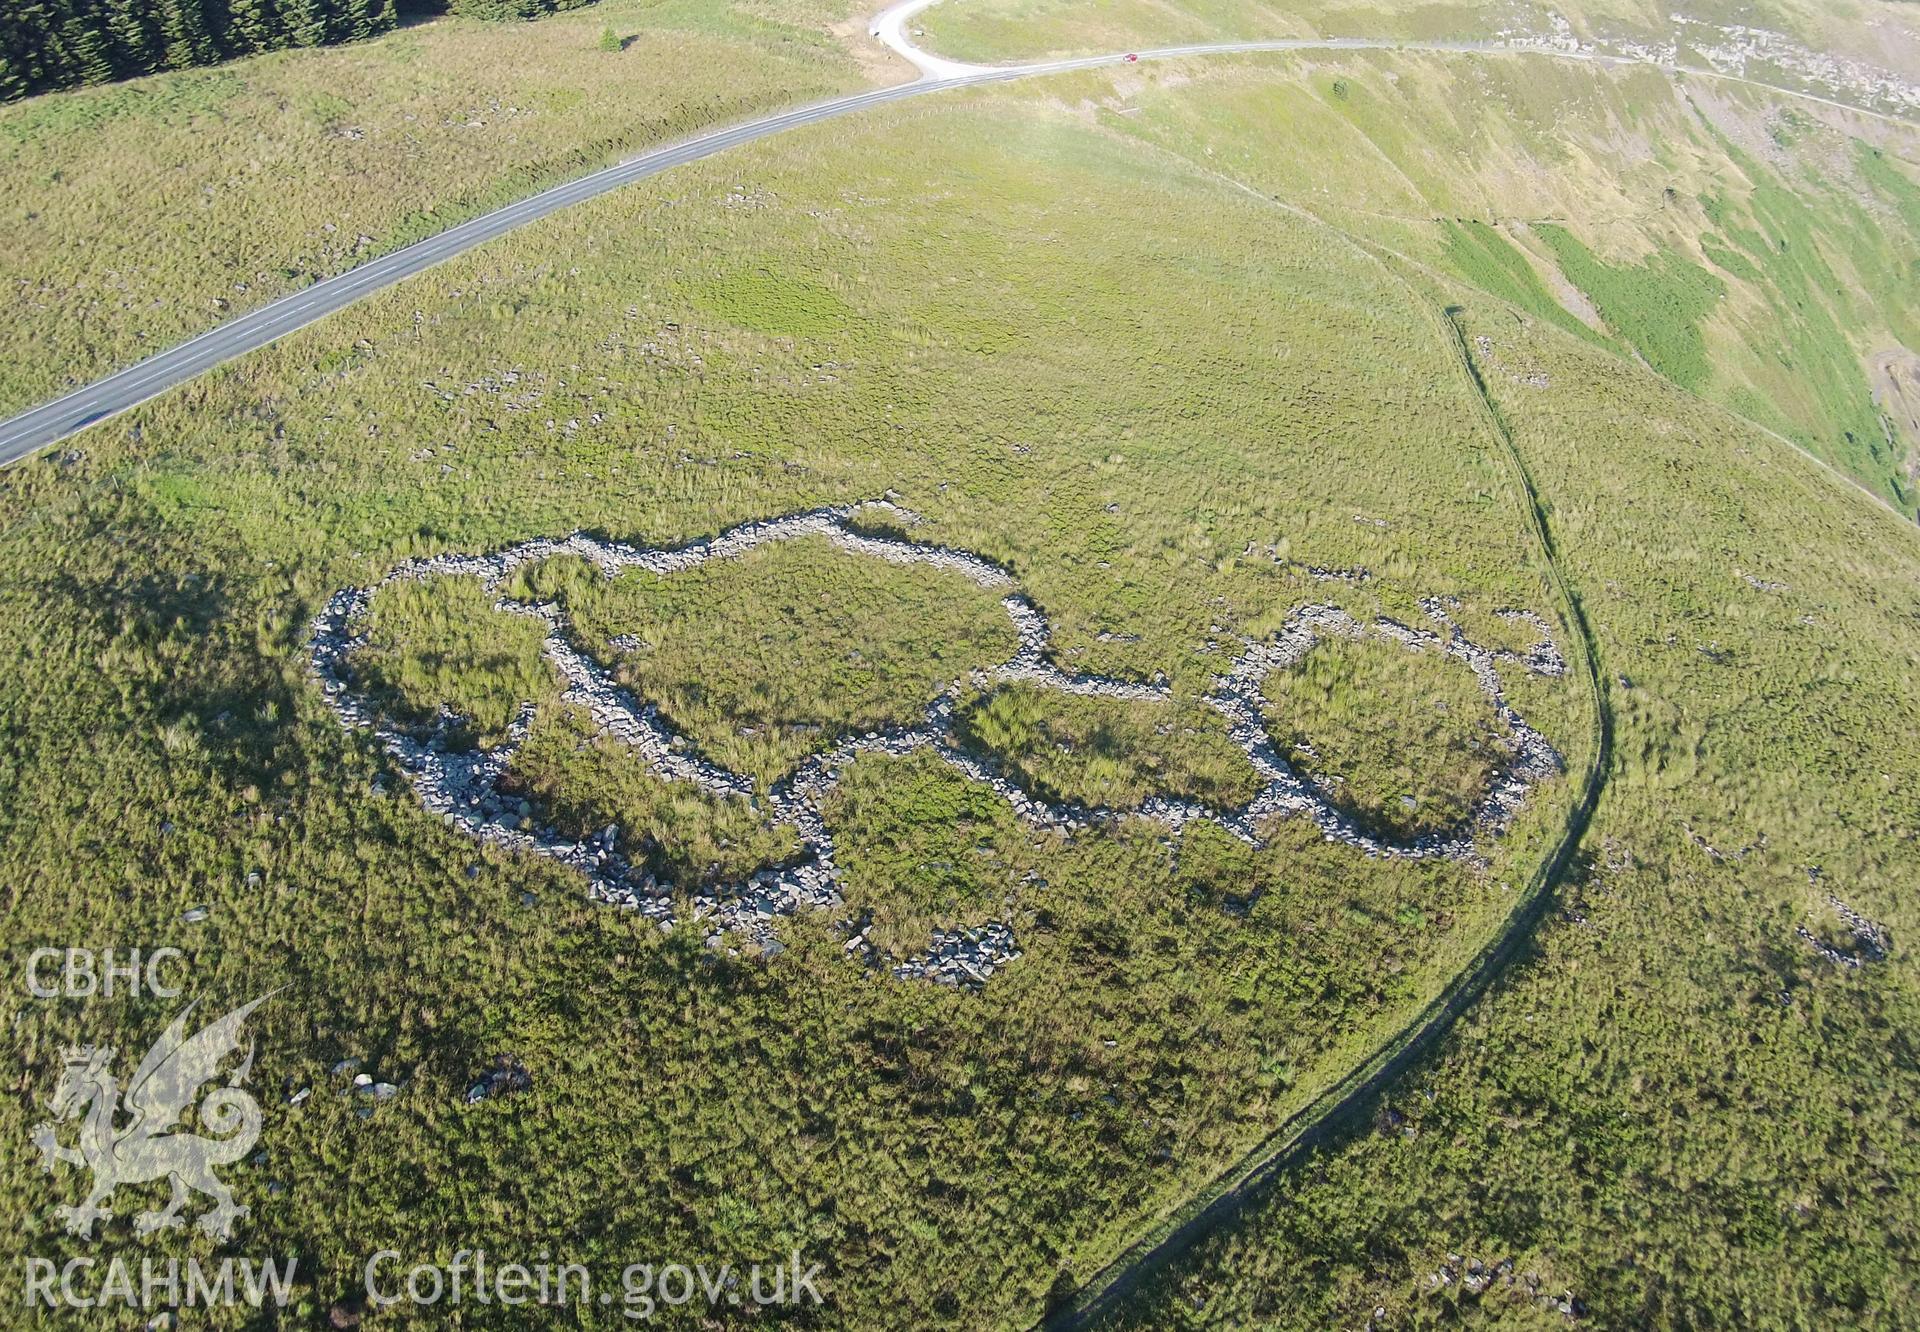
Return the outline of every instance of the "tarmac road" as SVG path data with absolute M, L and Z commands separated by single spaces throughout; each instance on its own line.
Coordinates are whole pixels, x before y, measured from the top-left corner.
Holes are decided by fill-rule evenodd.
M 1004 66 L 976 66 L 948 60 L 918 48 L 904 25 L 936 0 L 901 0 L 872 19 L 870 33 L 922 72 L 914 81 L 825 100 L 697 136 L 585 175 L 466 222 L 290 294 L 87 385 L 0 423 L 0 466 L 8 465 L 156 396 L 212 368 L 316 322 L 366 296 L 550 214 L 677 166 L 813 123 L 931 92 L 1144 60 L 1269 52 L 1396 50 L 1436 53 L 1525 54 L 1606 64 L 1630 64 L 1631 60 L 1549 47 L 1478 41 L 1403 41 L 1331 38 L 1205 43 Z M 1709 70 L 1684 68 L 1675 71 L 1748 82 Z M 1877 115 L 1859 108 L 1842 107 L 1859 114 Z
M 0 424 L 0 467 L 17 461 L 160 394 L 212 368 L 316 322 L 366 296 L 550 214 L 675 167 L 799 127 L 931 92 L 1125 63 L 1127 52 L 995 67 L 960 64 L 919 50 L 904 31 L 904 23 L 934 0 L 904 0 L 875 17 L 870 32 L 921 70 L 921 77 L 908 83 L 836 97 L 693 137 L 575 179 L 466 222 L 290 294 L 58 398 L 32 408 Z M 1493 42 L 1405 42 L 1358 39 L 1292 39 L 1198 44 L 1142 50 L 1133 57 L 1142 60 L 1267 52 L 1395 49 L 1434 52 L 1487 53 L 1525 49 L 1532 53 L 1586 59 L 1574 53 L 1504 46 Z

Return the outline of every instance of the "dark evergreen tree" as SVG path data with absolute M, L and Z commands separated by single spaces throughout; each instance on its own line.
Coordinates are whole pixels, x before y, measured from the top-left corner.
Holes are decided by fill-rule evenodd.
M 0 100 L 11 100 L 25 95 L 30 91 L 26 71 L 17 49 L 5 28 L 8 19 L 0 16 Z
M 335 0 L 336 20 L 336 30 L 341 40 L 360 40 L 378 31 L 374 0 Z
M 375 36 L 396 26 L 399 0 L 0 0 L 0 101 L 164 70 L 204 65 L 235 56 L 295 46 L 314 46 Z M 450 0 L 453 10 L 497 18 L 528 17 L 585 0 Z M 441 0 L 418 0 L 427 7 L 441 8 Z
M 122 77 L 133 77 L 151 72 L 158 66 L 161 56 L 161 45 L 152 22 L 150 0 L 106 0 L 106 24 L 113 41 L 116 69 Z
M 308 47 L 326 44 L 330 39 L 330 0 L 282 0 L 281 17 L 288 45 L 299 47 Z
M 230 0 L 229 8 L 230 24 L 226 43 L 234 54 L 242 54 L 269 51 L 291 44 L 287 35 L 275 0 Z
M 555 0 L 451 0 L 449 7 L 451 12 L 467 17 L 490 20 L 526 19 L 555 11 Z
M 20 88 L 16 95 L 27 95 L 57 86 L 72 86 L 74 82 L 54 63 L 58 46 L 56 31 L 61 25 L 61 17 L 51 0 L 24 0 L 10 7 L 5 14 L 9 62 Z
M 82 0 L 67 0 L 60 36 L 61 64 L 73 82 L 84 85 L 108 82 L 116 76 L 109 35 L 104 25 Z
M 167 68 L 184 68 L 213 62 L 219 55 L 208 31 L 201 0 L 162 0 L 160 5 L 164 63 Z

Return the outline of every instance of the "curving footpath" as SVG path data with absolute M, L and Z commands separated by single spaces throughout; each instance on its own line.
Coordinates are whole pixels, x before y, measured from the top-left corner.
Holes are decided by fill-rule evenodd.
M 904 25 L 936 0 L 904 0 L 876 16 L 869 32 L 921 72 L 915 81 L 828 99 L 687 139 L 558 185 L 306 287 L 0 423 L 0 466 L 11 464 L 144 402 L 219 365 L 270 344 L 368 296 L 546 216 L 681 165 L 796 128 L 932 92 L 1147 60 L 1255 53 L 1384 50 L 1452 54 L 1526 54 L 1605 65 L 1651 64 L 1669 71 L 1744 83 L 1906 125 L 1912 121 L 1706 68 L 1557 47 L 1544 41 L 1404 41 L 1381 39 L 1284 39 L 1194 44 L 1002 66 L 977 66 L 945 59 L 915 46 Z
M 1119 1313 L 1144 1284 L 1210 1236 L 1231 1224 L 1282 1175 L 1359 1123 L 1377 1098 L 1419 1061 L 1432 1055 L 1457 1018 L 1483 995 L 1526 948 L 1585 837 L 1611 771 L 1614 723 L 1596 639 L 1577 590 L 1567 577 L 1530 472 L 1469 351 L 1459 308 L 1444 310 L 1444 332 L 1486 426 L 1510 470 L 1529 530 L 1541 550 L 1549 581 L 1572 630 L 1574 664 L 1592 699 L 1587 759 L 1579 791 L 1552 852 L 1543 859 L 1496 935 L 1419 1013 L 1367 1059 L 1295 1114 L 1209 1185 L 1159 1221 L 1072 1294 L 1042 1315 L 1035 1332 L 1082 1332 Z

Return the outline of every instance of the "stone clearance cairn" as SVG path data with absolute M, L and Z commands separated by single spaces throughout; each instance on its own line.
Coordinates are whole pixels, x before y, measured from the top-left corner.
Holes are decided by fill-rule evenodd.
M 1545 676 L 1566 671 L 1544 620 L 1526 611 L 1503 612 L 1536 627 L 1542 639 L 1524 655 L 1469 643 L 1437 599 L 1422 603 L 1435 629 L 1414 629 L 1385 619 L 1365 627 L 1334 606 L 1305 606 L 1271 640 L 1252 643 L 1205 700 L 1226 717 L 1232 735 L 1266 783 L 1242 809 L 1218 809 L 1157 797 L 1130 811 L 1045 802 L 1009 782 L 990 758 L 965 752 L 952 736 L 953 709 L 966 690 L 1019 680 L 1066 693 L 1126 700 L 1169 701 L 1168 687 L 1064 672 L 1049 662 L 1049 625 L 1005 571 L 970 553 L 860 533 L 847 522 L 866 509 L 911 523 L 914 515 L 881 501 L 749 523 L 682 548 L 654 551 L 577 534 L 564 540 L 534 540 L 485 557 L 451 554 L 403 562 L 373 587 L 343 589 L 331 598 L 311 626 L 311 666 L 331 707 L 346 727 L 372 730 L 409 780 L 425 808 L 484 843 L 552 858 L 581 872 L 594 898 L 638 911 L 670 930 L 680 913 L 674 890 L 622 855 L 616 826 L 577 841 L 541 824 L 497 788 L 534 721 L 534 704 L 525 704 L 502 744 L 489 749 L 448 748 L 460 718 L 445 710 L 424 737 L 388 725 L 356 687 L 349 660 L 367 641 L 361 625 L 377 587 L 401 580 L 470 575 L 496 591 L 519 566 L 569 554 L 591 561 L 608 579 L 634 567 L 667 576 L 778 541 L 819 536 L 854 554 L 945 569 L 996 592 L 1020 635 L 1013 658 L 952 685 L 929 704 L 919 723 L 846 738 L 807 760 L 764 795 L 773 820 L 796 828 L 804 850 L 796 862 L 691 895 L 691 916 L 707 928 L 709 947 L 723 947 L 727 931 L 775 953 L 774 919 L 801 911 L 841 908 L 834 838 L 819 811 L 847 764 L 859 754 L 907 755 L 925 749 L 997 792 L 1028 823 L 1069 833 L 1129 816 L 1158 821 L 1177 835 L 1187 823 L 1210 818 L 1256 849 L 1262 822 L 1281 813 L 1311 817 L 1327 837 L 1380 857 L 1474 859 L 1475 836 L 1505 831 L 1532 784 L 1560 770 L 1560 756 L 1506 704 L 1495 667 L 1504 661 Z M 1269 672 L 1290 667 L 1323 637 L 1383 639 L 1465 661 L 1512 735 L 1512 755 L 1463 827 L 1402 844 L 1380 841 L 1338 811 L 1314 782 L 1296 773 L 1270 739 L 1262 720 L 1260 684 Z M 599 731 L 630 746 L 657 775 L 722 797 L 753 798 L 750 780 L 693 755 L 651 704 L 638 700 L 572 645 L 560 607 L 500 599 L 497 610 L 536 617 L 548 628 L 543 650 L 565 681 L 562 701 L 586 708 Z M 857 923 L 846 923 L 846 951 L 904 978 L 975 987 L 1020 955 L 1012 929 L 1004 922 L 934 935 L 928 951 L 902 960 L 882 959 Z

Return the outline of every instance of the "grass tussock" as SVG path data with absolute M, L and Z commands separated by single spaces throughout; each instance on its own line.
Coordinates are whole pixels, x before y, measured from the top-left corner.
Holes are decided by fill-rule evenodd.
M 1506 728 L 1469 670 L 1431 650 L 1410 651 L 1395 643 L 1326 640 L 1315 644 L 1293 668 L 1269 673 L 1262 685 L 1268 727 L 1293 765 L 1322 789 L 1335 805 L 1373 829 L 1399 839 L 1459 826 L 1485 795 L 1495 769 L 1510 755 Z
M 1168 704 L 1071 695 L 1024 683 L 1011 683 L 969 701 L 956 711 L 956 733 L 962 743 L 997 760 L 1016 784 L 1048 800 L 1124 809 L 1136 807 L 1150 797 L 1161 796 L 1227 808 L 1243 805 L 1262 785 L 1259 776 L 1227 735 L 1223 717 L 1196 701 Z
M 382 587 L 372 596 L 363 628 L 368 642 L 355 653 L 349 664 L 364 678 L 374 703 L 401 725 L 430 727 L 444 707 L 465 718 L 473 741 L 489 746 L 498 743 L 523 706 L 556 699 L 561 680 L 541 652 L 547 630 L 540 620 L 494 609 L 495 597 L 472 578 L 443 576 L 423 581 L 403 580 Z
M 516 588 L 522 595 L 557 599 L 586 647 L 707 757 L 766 786 L 844 737 L 919 721 L 927 705 L 956 680 L 1012 656 L 1019 643 L 998 596 L 956 574 L 834 550 L 824 538 L 806 538 L 759 547 L 740 557 L 665 576 L 635 570 L 610 581 L 579 560 L 563 559 L 524 573 Z

